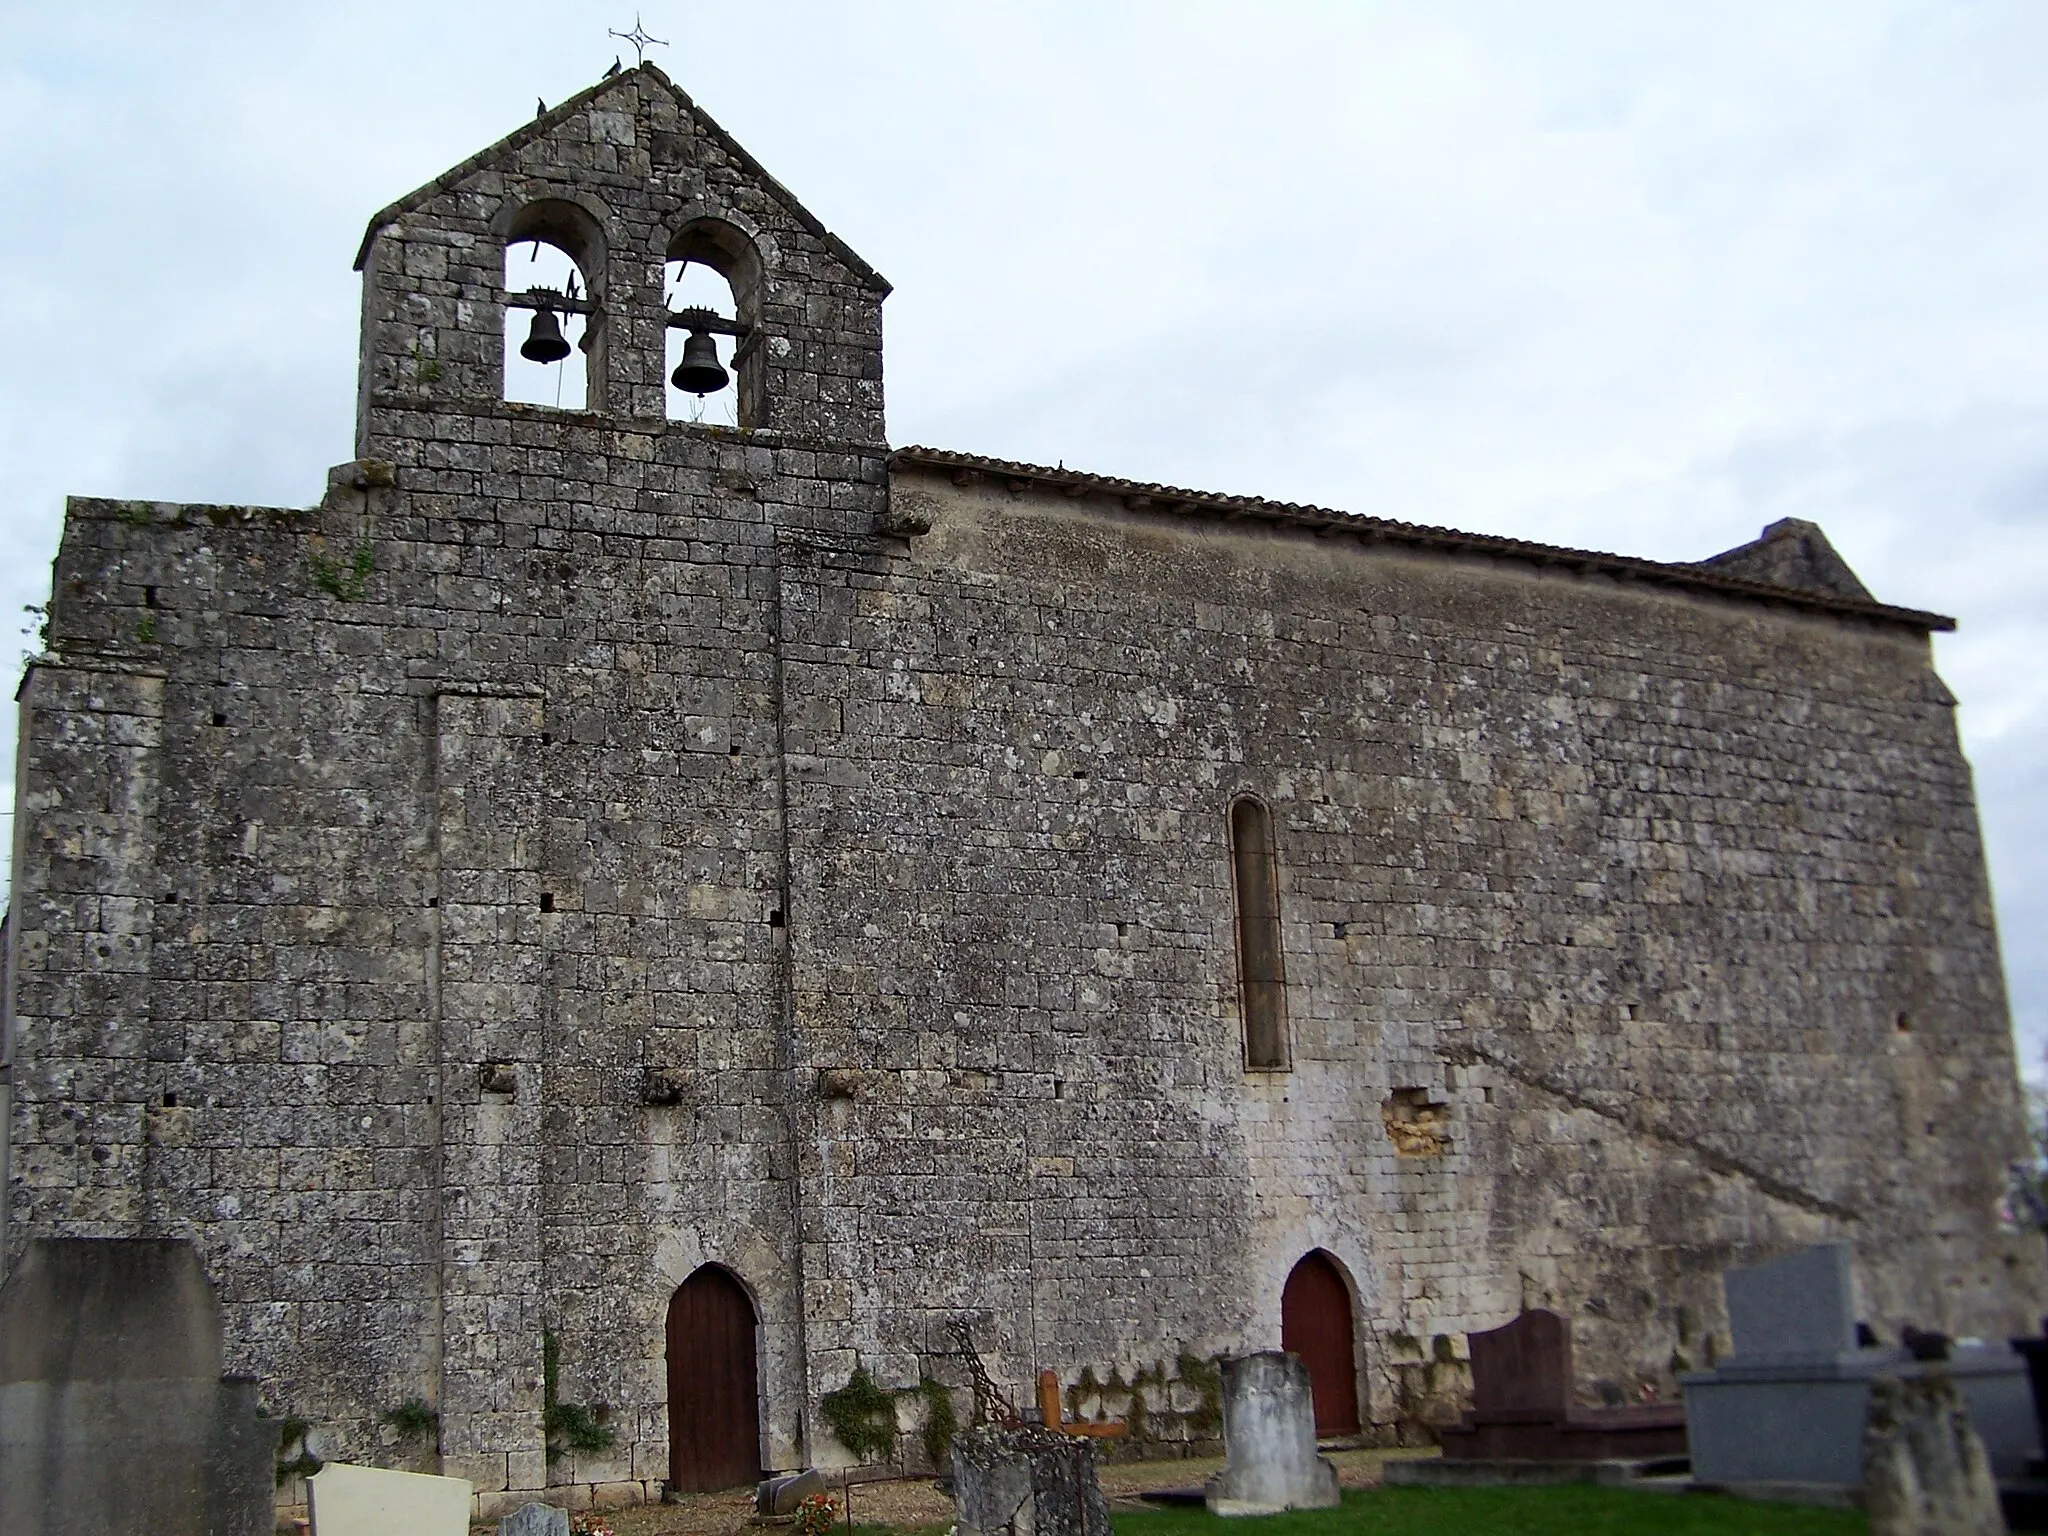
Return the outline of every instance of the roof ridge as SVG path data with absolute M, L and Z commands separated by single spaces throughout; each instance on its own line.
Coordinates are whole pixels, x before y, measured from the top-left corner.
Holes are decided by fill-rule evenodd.
M 545 131 L 551 130 L 596 97 L 625 84 L 635 73 L 651 73 L 673 92 L 676 88 L 654 65 L 642 63 L 633 70 L 603 78 L 478 151 L 379 210 L 369 221 L 353 265 L 355 270 L 362 270 L 374 237 L 386 225 L 480 169 L 491 159 L 521 147 Z
M 700 128 L 786 205 L 788 211 L 866 286 L 886 296 L 893 286 L 803 204 L 697 102 L 650 60 L 620 73 L 597 81 L 379 210 L 368 223 L 353 264 L 355 270 L 363 270 L 373 238 L 387 225 L 432 197 L 446 191 L 493 160 L 515 150 L 558 125 L 600 95 L 624 85 L 636 75 L 647 75 L 680 101 Z
M 645 67 L 654 72 L 690 110 L 699 126 L 707 130 L 715 142 L 784 202 L 788 209 L 803 227 L 826 244 L 835 257 L 868 286 L 886 296 L 894 286 L 830 229 L 707 111 L 686 92 L 649 64 Z
M 1169 502 L 1196 509 L 1238 510 L 1304 526 L 1323 533 L 1340 530 L 1455 552 L 1488 552 L 1541 564 L 1571 564 L 1626 578 L 1638 578 L 1727 595 L 1766 599 L 1838 614 L 1876 619 L 1924 630 L 1953 631 L 1957 622 L 1946 615 L 1720 574 L 1696 562 L 1669 562 L 1395 520 L 1302 503 L 1278 502 L 1261 497 L 1205 491 L 994 458 L 909 444 L 892 451 L 889 461 L 920 463 L 928 467 L 964 469 L 1072 487 L 1094 488 L 1142 505 Z

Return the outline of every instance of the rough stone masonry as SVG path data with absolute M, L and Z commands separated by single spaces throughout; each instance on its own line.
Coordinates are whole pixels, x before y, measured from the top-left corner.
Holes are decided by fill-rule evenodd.
M 1342 1271 L 1350 1316 L 1329 1319 L 1365 1435 L 1410 1435 L 1458 1397 L 1464 1336 L 1541 1305 L 1572 1318 L 1583 1395 L 1634 1396 L 1726 1348 L 1718 1272 L 1816 1240 L 1855 1244 L 1870 1323 L 1999 1336 L 2048 1306 L 2039 1243 L 2000 1235 L 1993 1210 L 2022 1135 L 2008 1017 L 1970 779 L 1928 638 L 1948 620 L 1876 602 L 1805 523 L 1698 565 L 1668 565 L 886 444 L 880 339 L 885 283 L 651 65 L 602 82 L 375 216 L 366 239 L 358 456 L 308 510 L 73 500 L 55 572 L 47 644 L 22 685 L 18 831 L 7 951 L 5 1253 L 43 1235 L 191 1238 L 224 1304 L 226 1357 L 322 1455 L 447 1471 L 513 1507 L 548 1485 L 631 1499 L 688 1479 L 716 1377 L 749 1398 L 761 1468 L 847 1463 L 823 1401 L 862 1368 L 900 1404 L 904 1459 L 944 1401 L 969 1414 L 970 1361 L 1016 1400 L 1051 1366 L 1076 1418 L 1119 1414 L 1140 1449 L 1214 1439 L 1216 1358 L 1281 1345 L 1288 1275 L 1318 1252 Z M 587 411 L 505 402 L 506 246 L 538 238 L 577 262 L 588 298 Z M 664 260 L 710 264 L 733 288 L 739 427 L 666 420 Z M 678 1289 L 709 1265 L 739 1281 L 741 1342 L 719 1357 Z M 548 1449 L 549 1405 L 567 1403 L 611 1442 Z

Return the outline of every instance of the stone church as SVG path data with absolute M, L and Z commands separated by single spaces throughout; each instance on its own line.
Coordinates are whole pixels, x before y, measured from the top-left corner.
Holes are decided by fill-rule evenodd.
M 2039 1242 L 2001 1234 L 1995 1209 L 2022 1138 L 2013 1049 L 1970 775 L 1929 640 L 1949 619 L 1874 600 L 1809 523 L 1693 564 L 1661 563 L 887 443 L 879 276 L 652 65 L 602 81 L 374 216 L 365 239 L 357 452 L 311 509 L 72 500 L 40 654 L 20 691 L 19 813 L 5 957 L 5 1251 L 41 1235 L 188 1237 L 221 1299 L 230 1369 L 256 1377 L 294 1452 L 446 1470 L 493 1494 L 578 1484 L 611 1501 L 857 1459 L 828 1400 L 865 1372 L 902 1426 L 891 1460 L 921 1465 L 930 1428 L 1057 1371 L 1068 1414 L 1123 1417 L 1140 1451 L 1213 1440 L 1215 1359 L 1285 1343 L 1309 1362 L 1324 1433 L 1411 1438 L 1457 1397 L 1465 1336 L 1541 1304 L 1569 1315 L 1588 1400 L 1657 1394 L 1728 1346 L 1718 1272 L 1822 1238 L 1853 1243 L 1867 1321 L 1995 1337 L 2048 1305 Z M 519 404 L 506 382 L 528 360 L 581 374 L 581 404 Z M 673 270 L 715 272 L 731 303 L 672 308 Z M 541 246 L 574 263 L 575 283 L 530 287 L 516 275 Z M 689 391 L 731 399 L 733 426 L 690 419 Z

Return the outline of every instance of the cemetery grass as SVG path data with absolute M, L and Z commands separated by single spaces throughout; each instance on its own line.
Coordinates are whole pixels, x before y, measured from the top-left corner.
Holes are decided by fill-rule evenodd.
M 1860 1536 L 1869 1528 L 1862 1512 L 1744 1501 L 1719 1496 L 1654 1492 L 1579 1485 L 1558 1487 L 1507 1489 L 1388 1488 L 1346 1492 L 1341 1508 L 1222 1522 L 1202 1509 L 1113 1510 L 1114 1536 L 1473 1536 L 1723 1536 Z

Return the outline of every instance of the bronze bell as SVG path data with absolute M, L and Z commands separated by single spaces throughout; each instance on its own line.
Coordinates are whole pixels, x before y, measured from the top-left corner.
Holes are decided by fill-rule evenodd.
M 723 389 L 730 381 L 730 376 L 718 360 L 716 345 L 711 335 L 703 330 L 692 330 L 686 340 L 681 360 L 671 376 L 671 382 L 680 390 L 701 396 Z
M 538 363 L 555 363 L 568 356 L 571 349 L 563 337 L 556 317 L 550 309 L 542 308 L 535 312 L 528 337 L 520 349 L 520 356 Z

